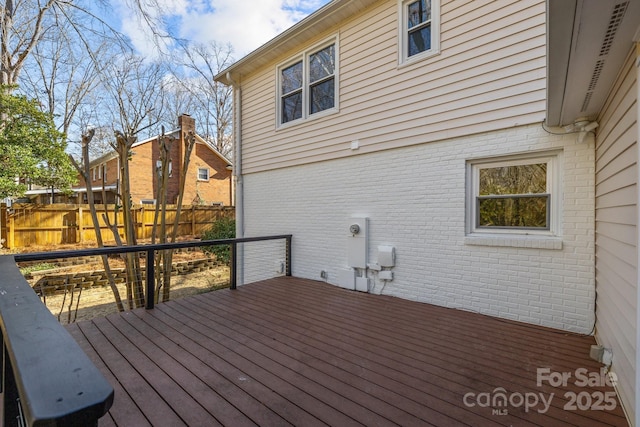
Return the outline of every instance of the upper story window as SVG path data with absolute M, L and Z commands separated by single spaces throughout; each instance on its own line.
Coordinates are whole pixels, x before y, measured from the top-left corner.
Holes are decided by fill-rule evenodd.
M 278 73 L 278 125 L 284 124 L 298 120 L 305 119 L 311 116 L 324 111 L 334 111 L 337 107 L 337 57 L 336 40 L 332 39 L 331 41 L 302 53 L 276 69 Z
M 494 233 L 539 234 L 556 234 L 558 228 L 560 199 L 556 155 L 519 158 L 506 160 L 474 162 L 470 164 L 471 178 L 471 190 L 469 194 L 469 206 L 470 232 L 475 233 L 489 232 Z
M 426 57 L 435 54 L 439 52 L 439 6 L 440 0 L 401 0 L 399 4 L 401 10 L 400 15 L 401 19 L 399 40 L 401 44 L 400 53 L 400 62 L 403 63 Z

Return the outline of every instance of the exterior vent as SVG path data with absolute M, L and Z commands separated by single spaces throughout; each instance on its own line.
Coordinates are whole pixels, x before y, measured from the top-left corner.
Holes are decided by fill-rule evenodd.
M 599 53 L 600 59 L 596 62 L 588 88 L 582 106 L 581 112 L 585 113 L 587 110 L 605 64 L 605 58 L 609 53 L 619 27 L 626 12 L 629 1 L 625 1 L 616 4 L 613 9 Z
M 602 45 L 600 51 L 600 56 L 604 56 L 608 54 L 618 29 L 621 23 L 627 8 L 629 2 L 627 1 L 615 5 L 612 13 Z
M 588 91 L 593 91 L 595 88 L 600 77 L 605 61 L 601 59 L 597 61 L 593 71 L 592 75 L 588 89 Z

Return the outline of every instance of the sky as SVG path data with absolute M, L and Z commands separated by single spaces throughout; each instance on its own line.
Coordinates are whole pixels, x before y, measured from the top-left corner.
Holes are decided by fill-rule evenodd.
M 321 7 L 331 0 L 159 0 L 165 7 L 162 16 L 170 23 L 170 32 L 179 37 L 197 42 L 207 43 L 213 41 L 223 45 L 230 44 L 233 48 L 233 56 L 238 59 L 249 53 Z M 131 40 L 138 52 L 143 55 L 153 55 L 153 45 L 139 29 L 134 16 L 124 5 L 127 0 L 113 0 L 114 9 L 121 25 L 121 29 Z

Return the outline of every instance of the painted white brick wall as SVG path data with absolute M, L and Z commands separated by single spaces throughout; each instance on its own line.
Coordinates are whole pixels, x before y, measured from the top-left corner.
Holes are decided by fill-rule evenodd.
M 319 272 L 327 270 L 329 283 L 337 283 L 338 272 L 346 267 L 346 240 L 351 216 L 359 214 L 369 216 L 369 260 L 376 261 L 378 244 L 395 245 L 397 254 L 393 280 L 384 286 L 377 280 L 374 291 L 394 296 L 582 333 L 590 333 L 594 320 L 594 147 L 592 139 L 578 144 L 576 135 L 550 135 L 538 124 L 433 143 L 361 155 L 245 176 L 245 236 L 293 233 L 293 276 L 322 280 Z M 470 159 L 561 149 L 563 207 L 561 221 L 561 243 L 535 248 L 472 244 L 465 238 L 466 162 Z M 247 246 L 245 282 L 264 276 L 264 264 L 253 266 L 251 250 Z M 555 245 L 562 249 L 546 249 Z

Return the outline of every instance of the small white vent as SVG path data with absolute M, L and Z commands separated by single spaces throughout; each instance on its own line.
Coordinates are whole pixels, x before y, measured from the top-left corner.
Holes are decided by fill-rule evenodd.
M 600 56 L 604 56 L 608 54 L 615 38 L 615 36 L 625 14 L 629 2 L 627 1 L 615 5 L 612 13 L 602 45 L 600 51 Z
M 585 113 L 588 108 L 594 92 L 605 64 L 606 57 L 609 53 L 619 27 L 626 12 L 629 1 L 625 1 L 616 4 L 613 9 L 607 28 L 607 30 L 603 39 L 599 53 L 600 59 L 596 62 L 589 85 L 582 104 L 581 112 Z

